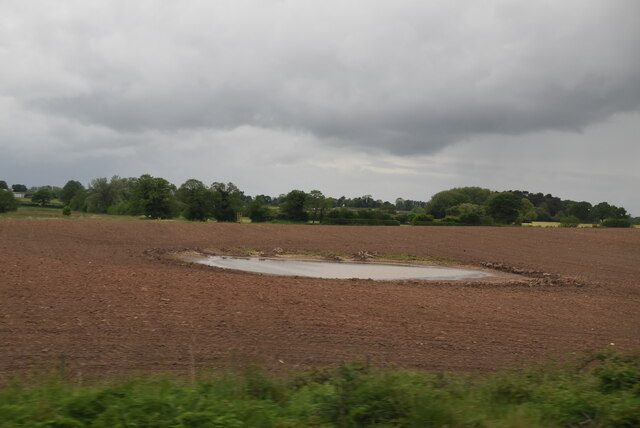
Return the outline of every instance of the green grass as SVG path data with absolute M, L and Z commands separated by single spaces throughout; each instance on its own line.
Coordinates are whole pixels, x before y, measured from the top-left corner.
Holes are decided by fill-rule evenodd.
M 375 369 L 363 363 L 357 362 L 338 367 L 281 375 L 269 375 L 257 368 L 249 368 L 244 371 L 200 375 L 198 380 L 156 375 L 141 375 L 131 380 L 77 385 L 59 378 L 35 382 L 13 381 L 0 389 L 0 427 L 351 427 L 560 427 L 564 426 L 629 427 L 640 425 L 640 355 L 623 354 L 607 350 L 591 354 L 569 365 L 552 364 L 531 366 L 525 369 L 503 371 L 487 375 L 451 374 L 444 373 L 434 374 L 404 370 Z
M 17 218 L 40 219 L 49 219 L 53 218 L 68 219 L 91 219 L 96 218 L 114 220 L 139 220 L 139 217 L 131 216 L 125 216 L 102 214 L 84 213 L 86 212 L 72 211 L 71 216 L 64 216 L 62 213 L 62 208 L 54 207 L 21 206 L 16 211 L 12 211 L 0 214 L 0 219 L 5 218 Z
M 533 221 L 535 222 L 527 223 L 523 223 L 522 226 L 525 227 L 532 227 L 551 228 L 555 228 L 560 227 L 560 222 L 555 222 L 551 221 L 547 222 L 541 221 Z M 577 226 L 580 228 L 592 228 L 594 224 L 588 223 L 581 223 Z

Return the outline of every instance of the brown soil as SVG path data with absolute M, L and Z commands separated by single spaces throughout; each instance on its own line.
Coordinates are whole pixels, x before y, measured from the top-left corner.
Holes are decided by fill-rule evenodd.
M 191 372 L 196 370 L 252 363 L 275 369 L 324 365 L 368 357 L 375 363 L 430 370 L 489 370 L 555 355 L 564 357 L 576 352 L 612 346 L 627 350 L 640 348 L 640 230 L 412 227 L 363 227 L 205 224 L 87 220 L 45 220 L 1 219 L 0 224 L 0 380 L 14 374 L 46 370 L 63 364 L 68 376 L 99 376 L 136 370 Z M 526 275 L 523 280 L 463 282 L 336 280 L 268 276 L 215 269 L 168 259 L 166 253 L 190 249 L 226 252 L 261 251 L 271 254 L 275 248 L 298 254 L 405 254 L 419 257 L 454 260 L 463 265 Z

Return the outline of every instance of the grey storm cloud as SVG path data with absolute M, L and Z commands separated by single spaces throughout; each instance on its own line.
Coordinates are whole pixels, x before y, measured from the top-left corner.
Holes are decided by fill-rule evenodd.
M 103 126 L 122 133 L 159 132 L 201 128 L 222 130 L 248 126 L 308 133 L 331 142 L 362 149 L 381 149 L 397 154 L 427 154 L 454 143 L 483 134 L 515 135 L 548 130 L 580 130 L 620 112 L 637 110 L 640 106 L 640 3 L 634 0 L 541 2 L 519 1 L 283 1 L 159 2 L 77 1 L 66 5 L 17 1 L 3 5 L 0 45 L 3 59 L 3 96 L 16 97 L 25 108 L 90 125 Z

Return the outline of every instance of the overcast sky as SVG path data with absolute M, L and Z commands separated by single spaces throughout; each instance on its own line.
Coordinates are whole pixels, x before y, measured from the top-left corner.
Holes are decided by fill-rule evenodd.
M 328 195 L 353 197 L 371 193 L 375 199 L 392 200 L 396 198 L 427 200 L 438 191 L 461 186 L 480 186 L 498 190 L 519 189 L 553 194 L 566 199 L 612 202 L 640 216 L 640 2 L 636 0 L 491 1 L 319 0 L 117 1 L 70 0 L 60 1 L 0 0 L 0 179 L 29 186 L 49 184 L 62 186 L 70 178 L 86 183 L 95 177 L 155 175 L 179 185 L 191 177 L 207 183 L 232 181 L 248 194 L 277 195 L 295 189 L 318 189 Z

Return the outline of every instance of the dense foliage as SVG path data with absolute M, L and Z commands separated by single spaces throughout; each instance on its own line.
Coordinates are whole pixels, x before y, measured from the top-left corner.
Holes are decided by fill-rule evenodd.
M 329 212 L 324 219 L 323 223 L 337 225 L 380 225 L 391 226 L 400 225 L 400 222 L 394 218 L 390 214 L 380 210 L 368 209 L 355 211 L 345 208 L 338 209 L 335 209 Z
M 256 368 L 248 368 L 243 371 L 204 375 L 191 380 L 148 376 L 126 381 L 82 385 L 55 380 L 33 383 L 12 382 L 0 389 L 0 426 L 95 427 L 297 427 L 303 426 L 346 427 L 425 427 L 438 426 L 461 427 L 512 426 L 535 427 L 567 426 L 627 427 L 640 426 L 640 356 L 626 355 L 608 350 L 591 354 L 570 365 L 536 365 L 523 370 L 509 370 L 482 376 L 444 373 L 433 374 L 403 370 L 380 370 L 358 362 L 329 369 L 316 369 L 296 374 L 271 376 Z
M 307 195 L 303 190 L 291 190 L 286 196 L 281 206 L 281 213 L 283 218 L 292 221 L 306 221 L 308 217 L 305 207 Z
M 183 215 L 187 220 L 204 221 L 213 217 L 214 205 L 214 197 L 213 192 L 206 188 L 200 180 L 190 179 L 180 186 L 176 193 L 177 198 L 183 205 Z
M 18 204 L 12 192 L 7 190 L 0 190 L 0 213 L 17 210 Z
M 407 224 L 416 225 L 482 225 L 517 224 L 538 221 L 555 221 L 566 227 L 574 227 L 584 222 L 604 227 L 628 227 L 640 221 L 630 218 L 624 208 L 602 202 L 595 205 L 585 201 L 563 200 L 553 195 L 516 190 L 499 192 L 479 187 L 463 187 L 446 190 L 434 194 L 428 202 L 398 198 L 392 203 L 374 199 L 371 195 L 349 198 L 342 196 L 338 198 L 328 197 L 318 190 L 307 192 L 297 189 L 275 197 L 266 195 L 248 196 L 233 183 L 214 182 L 209 186 L 195 179 L 189 179 L 178 188 L 162 178 L 145 175 L 138 178 L 105 177 L 93 179 L 86 188 L 76 180 L 69 180 L 63 188 L 44 186 L 28 188 L 20 184 L 11 185 L 12 189 L 23 189 L 33 202 L 42 205 L 70 206 L 71 210 L 120 215 L 138 215 L 150 218 L 169 218 L 180 217 L 194 221 L 214 220 L 232 222 L 248 216 L 252 222 L 277 221 L 334 224 L 387 225 Z
M 130 198 L 130 212 L 139 215 L 143 215 L 149 218 L 158 219 L 164 219 L 173 218 L 177 212 L 177 206 L 175 198 L 175 187 L 163 178 L 153 177 L 149 175 L 143 175 L 137 181 Z
M 232 222 L 237 220 L 237 215 L 243 211 L 244 195 L 233 183 L 223 184 L 225 183 L 213 183 L 211 187 L 213 194 L 214 205 L 213 216 L 219 221 L 225 221 Z
M 62 203 L 66 205 L 70 205 L 73 198 L 80 192 L 84 190 L 84 186 L 79 182 L 75 180 L 69 180 L 62 189 L 59 197 Z
M 51 191 L 48 189 L 43 187 L 43 188 L 38 189 L 35 193 L 31 198 L 32 202 L 38 204 L 42 206 L 44 206 L 48 203 L 53 199 L 53 195 Z

